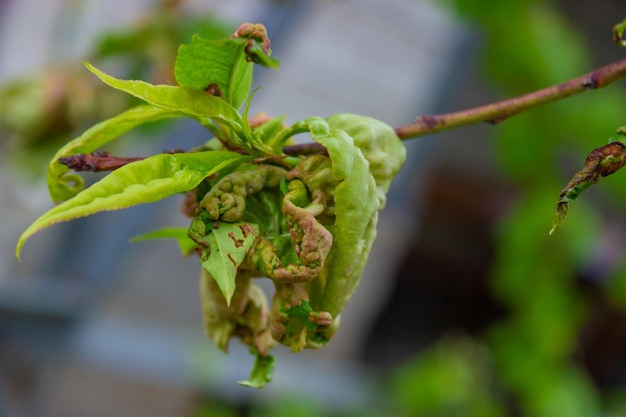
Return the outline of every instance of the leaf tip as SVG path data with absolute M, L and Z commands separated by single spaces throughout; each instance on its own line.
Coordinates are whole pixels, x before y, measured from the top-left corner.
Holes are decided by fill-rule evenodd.
M 24 242 L 21 238 L 20 240 L 17 244 L 15 250 L 15 256 L 18 262 L 21 262 L 21 250 L 24 244 Z
M 275 366 L 275 359 L 272 355 L 262 356 L 261 354 L 254 352 L 255 356 L 255 361 L 249 380 L 242 381 L 238 381 L 238 384 L 247 387 L 258 388 L 262 388 L 272 380 Z
M 614 26 L 613 31 L 613 40 L 615 44 L 622 47 L 626 47 L 626 41 L 624 38 L 624 32 L 626 29 L 626 19 L 620 23 Z
M 558 228 L 565 222 L 568 213 L 569 205 L 567 201 L 559 201 L 556 206 L 555 213 L 552 224 L 552 227 L 548 235 L 553 235 L 557 228 Z

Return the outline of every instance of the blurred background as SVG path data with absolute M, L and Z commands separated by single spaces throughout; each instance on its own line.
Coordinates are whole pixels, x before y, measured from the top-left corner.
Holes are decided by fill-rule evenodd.
M 203 335 L 197 287 L 198 259 L 181 257 L 173 242 L 128 243 L 129 238 L 163 226 L 187 225 L 179 209 L 182 197 L 57 225 L 38 234 L 26 244 L 19 264 L 12 254 L 21 231 L 51 206 L 45 184 L 45 167 L 56 148 L 93 124 L 133 105 L 134 101 L 98 82 L 80 63 L 86 60 L 119 76 L 169 84 L 177 46 L 199 33 L 206 37 L 224 37 L 244 21 L 261 22 L 268 28 L 274 55 L 282 60 L 280 71 L 256 69 L 255 82 L 263 87 L 254 97 L 252 110 L 287 116 L 288 124 L 306 117 L 348 112 L 375 117 L 393 126 L 408 124 L 420 115 L 465 109 L 562 82 L 624 57 L 624 51 L 611 43 L 611 27 L 626 17 L 618 0 L 521 1 L 335 0 L 317 1 L 261 0 L 0 0 L 0 417 L 113 416 L 485 416 L 626 416 L 626 223 L 624 215 L 626 185 L 619 173 L 602 181 L 573 206 L 567 224 L 548 237 L 556 197 L 591 149 L 602 145 L 625 120 L 624 82 L 532 111 L 499 124 L 468 127 L 407 142 L 408 162 L 392 187 L 369 264 L 351 304 L 343 311 L 341 330 L 325 349 L 294 354 L 279 346 L 273 351 L 278 360 L 274 381 L 261 391 L 235 384 L 247 378 L 253 357 L 233 340 L 226 356 Z M 124 155 L 147 155 L 173 148 L 189 148 L 207 141 L 207 133 L 192 121 L 141 128 L 107 150 Z

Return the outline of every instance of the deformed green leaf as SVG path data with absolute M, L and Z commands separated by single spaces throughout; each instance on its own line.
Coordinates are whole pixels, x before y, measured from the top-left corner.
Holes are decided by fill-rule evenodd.
M 273 376 L 275 365 L 275 358 L 271 355 L 264 356 L 258 353 L 254 352 L 255 356 L 255 361 L 249 380 L 243 381 L 239 381 L 239 385 L 256 388 L 263 388 L 267 383 L 271 382 Z
M 175 239 L 177 242 L 182 256 L 186 256 L 193 252 L 197 245 L 188 235 L 188 228 L 182 227 L 172 227 L 170 228 L 163 228 L 131 238 L 131 242 L 139 242 L 156 239 Z
M 206 151 L 206 152 L 172 154 L 159 154 L 124 166 L 112 172 L 99 181 L 70 199 L 54 207 L 40 217 L 23 232 L 16 246 L 16 255 L 18 259 L 22 247 L 26 240 L 37 232 L 54 224 L 94 214 L 98 212 L 121 209 L 144 203 L 154 202 L 174 194 L 187 191 L 194 188 L 205 178 L 220 170 L 245 161 L 249 158 L 233 152 L 225 151 Z
M 179 112 L 147 105 L 142 105 L 130 109 L 116 116 L 97 124 L 86 131 L 82 135 L 66 144 L 56 152 L 48 167 L 47 178 L 50 196 L 55 203 L 69 199 L 84 188 L 83 178 L 76 174 L 68 174 L 69 168 L 58 162 L 60 158 L 72 155 L 89 153 L 116 139 L 124 133 L 142 124 L 163 119 L 181 116 Z
M 277 59 L 270 57 L 271 53 L 270 47 L 271 43 L 266 29 L 263 24 L 259 24 L 243 23 L 238 27 L 236 31 L 231 37 L 234 38 L 240 38 L 246 42 L 245 52 L 249 60 L 260 65 L 270 68 L 277 68 L 279 63 Z
M 235 282 L 237 276 L 237 272 L 247 253 L 254 243 L 258 235 L 258 229 L 254 226 L 248 223 L 242 222 L 233 223 L 223 222 L 219 222 L 217 227 L 213 228 L 205 237 L 209 250 L 203 255 L 202 266 L 216 281 L 225 298 L 228 306 L 229 305 L 236 287 Z

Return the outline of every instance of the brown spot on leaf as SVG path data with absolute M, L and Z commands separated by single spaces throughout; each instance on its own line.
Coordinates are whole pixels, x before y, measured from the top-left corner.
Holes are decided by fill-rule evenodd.
M 234 259 L 230 253 L 227 254 L 227 255 L 230 261 L 231 261 L 235 268 L 238 268 L 239 266 L 239 265 L 235 259 Z
M 229 232 L 228 234 L 229 238 L 233 241 L 236 247 L 239 248 L 243 246 L 244 244 L 243 240 L 241 239 L 237 239 L 233 232 Z
M 624 156 L 624 151 L 625 145 L 620 142 L 613 142 L 593 150 L 589 154 L 585 162 L 585 166 L 593 166 L 597 164 L 596 171 L 600 176 L 604 177 L 612 174 L 624 166 L 626 159 Z
M 223 97 L 223 95 L 221 90 L 218 84 L 215 83 L 211 83 L 206 87 L 205 92 L 213 96 L 222 97 Z

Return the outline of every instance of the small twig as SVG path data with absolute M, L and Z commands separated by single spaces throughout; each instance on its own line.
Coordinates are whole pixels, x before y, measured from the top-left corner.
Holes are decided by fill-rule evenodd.
M 132 162 L 144 159 L 143 157 L 122 157 L 114 156 L 107 152 L 94 152 L 91 154 L 80 154 L 59 158 L 58 162 L 69 167 L 71 169 L 75 171 L 91 171 L 96 172 L 107 171 L 111 171 Z
M 626 59 L 625 59 L 597 69 L 589 73 L 566 82 L 514 98 L 478 107 L 456 112 L 438 115 L 425 115 L 420 117 L 412 124 L 395 128 L 397 135 L 404 140 L 480 122 L 487 122 L 496 124 L 512 116 L 527 110 L 577 94 L 588 90 L 599 89 L 626 77 Z
M 589 73 L 566 82 L 517 97 L 465 110 L 439 115 L 423 115 L 411 124 L 395 128 L 396 134 L 403 140 L 410 139 L 446 130 L 482 122 L 497 124 L 514 115 L 585 91 L 602 88 L 626 77 L 626 58 L 597 69 Z M 107 171 L 116 169 L 128 163 L 142 159 L 142 157 L 131 157 L 127 158 L 113 156 L 106 152 L 95 152 L 90 155 L 80 154 L 62 158 L 58 161 L 76 171 Z M 283 152 L 288 155 L 309 155 L 317 153 L 325 153 L 326 149 L 322 145 L 313 142 L 287 146 L 283 148 Z
M 291 145 L 283 147 L 283 152 L 287 155 L 302 155 L 323 154 L 327 154 L 327 150 L 320 144 L 316 142 L 309 142 L 306 143 Z

